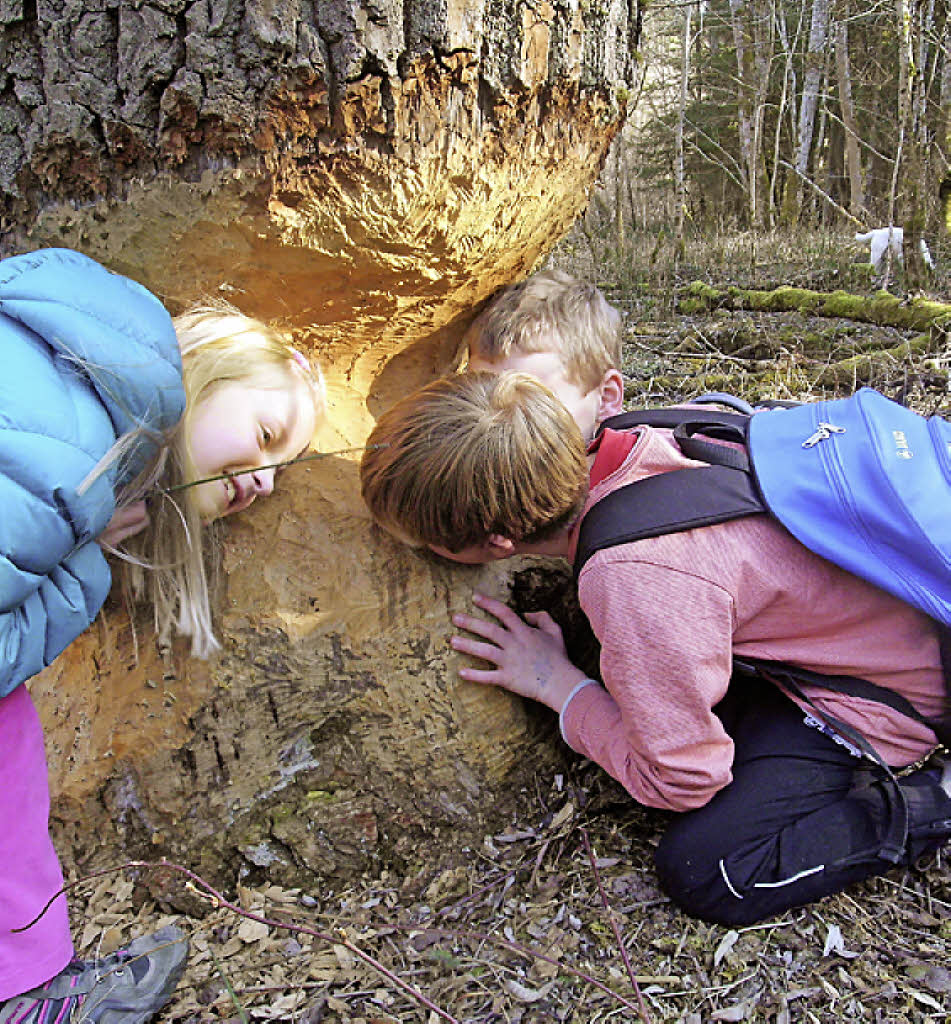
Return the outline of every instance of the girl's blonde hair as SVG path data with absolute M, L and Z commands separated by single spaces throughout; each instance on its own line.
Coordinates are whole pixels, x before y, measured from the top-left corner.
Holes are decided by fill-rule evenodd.
M 226 382 L 251 382 L 258 387 L 288 387 L 303 381 L 308 385 L 318 420 L 326 411 L 322 375 L 292 345 L 282 332 L 246 315 L 223 301 L 195 307 L 173 319 L 182 357 L 186 411 L 172 432 L 157 440 L 158 451 L 147 469 L 119 490 L 117 508 L 124 507 L 158 490 L 158 496 L 149 503 L 150 528 L 126 542 L 124 586 L 133 599 L 145 598 L 151 602 L 160 643 L 169 643 L 173 627 L 192 639 L 192 654 L 204 658 L 220 647 L 213 632 L 207 561 L 202 526 L 191 487 L 169 493 L 168 489 L 196 479 L 186 443 L 195 406 L 215 387 Z M 117 445 L 141 443 L 141 437 L 126 436 Z
M 621 368 L 621 318 L 618 310 L 608 303 L 598 288 L 557 269 L 538 272 L 520 283 L 506 288 L 494 297 L 469 328 L 464 340 L 470 357 L 477 356 L 491 363 L 498 362 L 514 354 L 552 352 L 558 356 L 569 380 L 588 391 L 598 387 L 609 370 Z
M 562 531 L 580 515 L 587 494 L 588 476 L 585 443 L 571 414 L 549 390 L 529 374 L 511 372 L 500 374 L 472 373 L 435 380 L 401 401 L 380 418 L 368 440 L 360 470 L 363 497 L 376 523 L 410 545 L 438 545 L 454 552 L 486 541 L 492 534 L 527 543 L 544 540 Z

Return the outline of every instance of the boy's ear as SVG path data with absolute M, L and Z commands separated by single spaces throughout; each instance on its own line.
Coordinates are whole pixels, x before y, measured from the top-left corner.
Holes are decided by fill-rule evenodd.
M 613 368 L 606 371 L 599 387 L 600 400 L 598 414 L 598 422 L 602 421 L 623 411 L 624 390 L 624 380 L 619 370 Z
M 484 548 L 492 560 L 502 559 L 510 557 L 515 553 L 515 542 L 510 538 L 497 534 L 491 534 L 484 543 Z

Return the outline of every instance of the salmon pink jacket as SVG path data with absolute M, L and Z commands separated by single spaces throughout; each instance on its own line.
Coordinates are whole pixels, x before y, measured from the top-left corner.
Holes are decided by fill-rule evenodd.
M 580 604 L 602 646 L 601 668 L 604 685 L 580 688 L 562 713 L 562 732 L 568 744 L 606 769 L 642 804 L 681 811 L 701 806 L 732 780 L 733 744 L 713 710 L 728 688 L 734 655 L 790 662 L 816 672 L 857 676 L 900 692 L 928 717 L 938 713 L 944 690 L 937 636 L 927 616 L 810 552 L 770 516 L 761 515 L 600 550 L 583 567 L 578 582 Z M 890 765 L 912 764 L 935 747 L 936 739 L 926 726 L 874 701 L 804 687 L 817 706 L 860 730 Z M 645 476 L 691 465 L 664 429 L 640 428 L 631 449 L 611 442 L 612 431 L 605 431 L 594 465 L 589 506 L 617 488 Z

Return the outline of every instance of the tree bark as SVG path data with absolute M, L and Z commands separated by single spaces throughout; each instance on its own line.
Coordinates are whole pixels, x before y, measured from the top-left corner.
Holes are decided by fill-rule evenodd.
M 922 135 L 925 119 L 925 92 L 920 61 L 926 33 L 923 21 L 925 14 L 922 4 L 916 0 L 897 0 L 899 62 L 899 148 L 894 177 L 895 201 L 903 228 L 904 277 L 906 288 L 918 290 L 926 283 L 929 274 L 920 248 L 927 219 L 927 184 L 924 179 L 926 161 L 924 157 Z M 886 261 L 886 281 L 890 265 Z
M 803 182 L 808 177 L 809 159 L 812 148 L 815 119 L 824 67 L 824 57 L 831 0 L 813 0 L 811 22 L 806 64 L 799 110 L 798 135 L 795 163 L 795 174 L 789 183 L 791 191 L 787 191 L 787 202 L 784 209 L 784 217 L 788 223 L 794 223 L 799 219 L 802 202 Z
M 861 160 L 859 148 L 859 134 L 852 93 L 851 68 L 848 46 L 848 34 L 847 11 L 843 11 L 836 24 L 835 35 L 835 51 L 840 111 L 845 135 L 845 155 L 850 187 L 849 210 L 854 216 L 861 217 L 864 211 L 864 198 Z
M 317 439 L 325 451 L 360 446 L 381 409 L 454 363 L 459 336 L 481 299 L 528 272 L 575 220 L 622 119 L 615 95 L 627 82 L 640 19 L 634 0 L 589 5 L 441 0 L 198 0 L 3 1 L 0 43 L 0 243 L 4 253 L 54 244 L 77 248 L 152 288 L 174 311 L 207 293 L 222 294 L 250 314 L 282 322 L 322 363 L 329 382 L 330 420 Z M 165 662 L 150 641 L 147 615 L 138 622 L 138 646 L 123 610 L 114 607 L 31 686 L 44 717 L 54 794 L 53 833 L 68 864 L 86 867 L 137 855 L 178 858 L 220 880 L 263 872 L 283 881 L 352 872 L 381 859 L 410 871 L 430 865 L 516 808 L 533 773 L 559 764 L 560 748 L 514 697 L 459 682 L 448 641 L 451 613 L 465 607 L 474 585 L 505 595 L 507 572 L 456 568 L 402 547 L 372 529 L 359 500 L 356 453 L 329 456 L 288 470 L 282 493 L 223 526 L 217 622 L 225 653 L 206 664 L 189 660 L 180 648 Z
M 682 253 L 684 245 L 684 231 L 686 200 L 686 185 L 684 159 L 684 137 L 686 112 L 690 74 L 691 28 L 693 4 L 688 2 L 683 9 L 683 25 L 682 38 L 680 90 L 675 138 L 674 175 L 675 193 L 675 234 L 678 256 Z

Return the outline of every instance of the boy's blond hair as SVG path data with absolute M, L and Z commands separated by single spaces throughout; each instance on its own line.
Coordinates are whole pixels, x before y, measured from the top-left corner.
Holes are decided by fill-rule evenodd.
M 411 545 L 435 545 L 455 552 L 484 542 L 494 535 L 525 542 L 543 541 L 564 529 L 580 515 L 587 494 L 588 472 L 585 446 L 578 427 L 567 409 L 547 388 L 527 373 L 472 373 L 436 380 L 407 397 L 381 417 L 369 438 L 361 466 L 362 495 L 377 524 Z
M 475 356 L 493 364 L 515 353 L 554 352 L 558 355 L 570 381 L 588 391 L 598 387 L 609 370 L 619 369 L 621 361 L 621 318 L 617 310 L 609 304 L 596 286 L 578 280 L 562 270 L 553 269 L 540 272 L 500 292 L 479 315 L 467 331 L 465 338 L 470 359 Z

